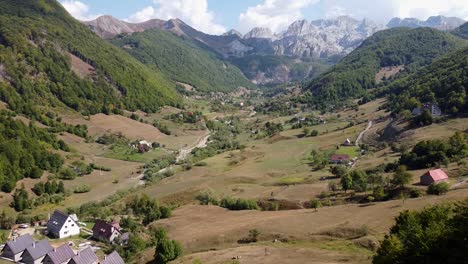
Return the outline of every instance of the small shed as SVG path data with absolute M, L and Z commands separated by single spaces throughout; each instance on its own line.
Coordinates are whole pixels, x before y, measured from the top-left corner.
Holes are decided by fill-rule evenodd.
M 350 160 L 350 156 L 346 154 L 334 154 L 336 155 L 332 155 L 330 159 L 331 162 L 337 164 L 344 164 L 349 162 Z
M 441 169 L 437 169 L 433 170 L 430 170 L 424 174 L 420 177 L 420 183 L 423 185 L 427 185 L 427 186 L 432 184 L 435 183 L 443 182 L 448 180 L 448 175 Z

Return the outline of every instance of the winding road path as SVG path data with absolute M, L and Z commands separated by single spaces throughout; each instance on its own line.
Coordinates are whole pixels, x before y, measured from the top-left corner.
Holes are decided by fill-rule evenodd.
M 206 147 L 208 140 L 211 135 L 212 134 L 208 132 L 207 134 L 200 138 L 199 139 L 196 143 L 191 146 L 190 146 L 180 149 L 179 153 L 176 159 L 177 161 L 181 161 L 185 159 L 192 151 L 193 149 L 197 148 L 201 148 Z
M 355 142 L 355 144 L 358 148 L 360 143 L 360 142 L 362 139 L 362 138 L 367 131 L 372 127 L 373 122 L 371 119 L 368 123 L 367 127 L 361 132 Z

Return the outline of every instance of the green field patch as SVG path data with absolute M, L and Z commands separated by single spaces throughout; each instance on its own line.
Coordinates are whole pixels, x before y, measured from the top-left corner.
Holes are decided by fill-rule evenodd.
M 291 185 L 302 184 L 306 182 L 306 179 L 301 177 L 296 177 L 290 176 L 292 177 L 286 177 L 279 179 L 276 183 L 275 181 L 275 185 L 282 186 L 287 186 Z
M 360 154 L 360 149 L 359 147 L 351 146 L 340 146 L 339 149 L 336 150 L 335 154 L 345 154 L 350 156 L 350 158 L 358 157 Z
M 147 163 L 155 159 L 161 158 L 167 154 L 167 151 L 161 148 L 153 149 L 145 153 L 140 153 L 135 149 L 127 145 L 117 144 L 110 147 L 102 156 L 108 158 L 127 161 Z

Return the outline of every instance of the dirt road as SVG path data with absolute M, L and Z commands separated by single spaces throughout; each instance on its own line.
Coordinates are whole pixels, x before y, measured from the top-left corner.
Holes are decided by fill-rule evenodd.
M 368 123 L 367 127 L 361 132 L 355 142 L 355 144 L 358 148 L 360 143 L 360 142 L 362 139 L 362 138 L 364 135 L 372 126 L 373 121 L 371 119 Z
M 208 133 L 199 139 L 196 143 L 191 146 L 189 146 L 185 147 L 180 150 L 178 155 L 176 159 L 177 161 L 181 161 L 185 159 L 191 153 L 193 149 L 197 148 L 201 148 L 206 147 L 208 140 L 211 135 L 212 134 L 208 132 Z

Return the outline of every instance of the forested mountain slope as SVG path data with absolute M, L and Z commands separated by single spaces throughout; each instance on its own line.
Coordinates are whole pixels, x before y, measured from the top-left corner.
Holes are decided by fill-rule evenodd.
M 383 88 L 380 94 L 389 94 L 389 105 L 392 110 L 397 113 L 406 110 L 410 111 L 415 107 L 419 107 L 422 103 L 433 102 L 437 103 L 445 114 L 450 114 L 455 115 L 468 113 L 468 98 L 467 94 L 468 84 L 468 46 L 440 58 L 430 65 L 423 68 L 415 73 L 392 83 L 387 87 Z
M 174 105 L 179 103 L 179 97 L 175 91 L 175 84 L 167 79 L 160 72 L 150 69 L 122 50 L 99 38 L 85 26 L 72 18 L 56 0 L 5 0 L 0 2 L 0 95 L 2 100 L 8 103 L 11 109 L 31 113 L 34 105 L 65 105 L 75 110 L 87 113 L 109 112 L 124 108 L 154 111 L 163 105 Z
M 462 25 L 454 30 L 453 33 L 455 35 L 459 37 L 464 39 L 468 39 L 468 22 Z
M 111 40 L 112 43 L 122 48 L 146 65 L 156 68 L 173 80 L 190 84 L 202 91 L 230 91 L 241 86 L 247 87 L 254 86 L 245 77 L 239 69 L 227 62 L 222 61 L 215 53 L 203 48 L 189 40 L 186 40 L 169 32 L 158 29 L 152 29 L 139 33 L 135 33 L 131 35 L 120 35 Z
M 435 29 L 425 28 L 410 29 L 404 28 L 396 28 L 378 32 L 368 39 L 357 49 L 344 58 L 342 61 L 304 87 L 312 93 L 314 103 L 323 107 L 329 103 L 333 103 L 337 105 L 343 102 L 344 99 L 361 97 L 367 90 L 376 86 L 376 82 L 375 78 L 376 74 L 382 67 L 404 65 L 406 72 L 412 72 L 421 67 L 430 64 L 435 58 L 461 47 L 467 43 L 449 33 L 442 32 Z

